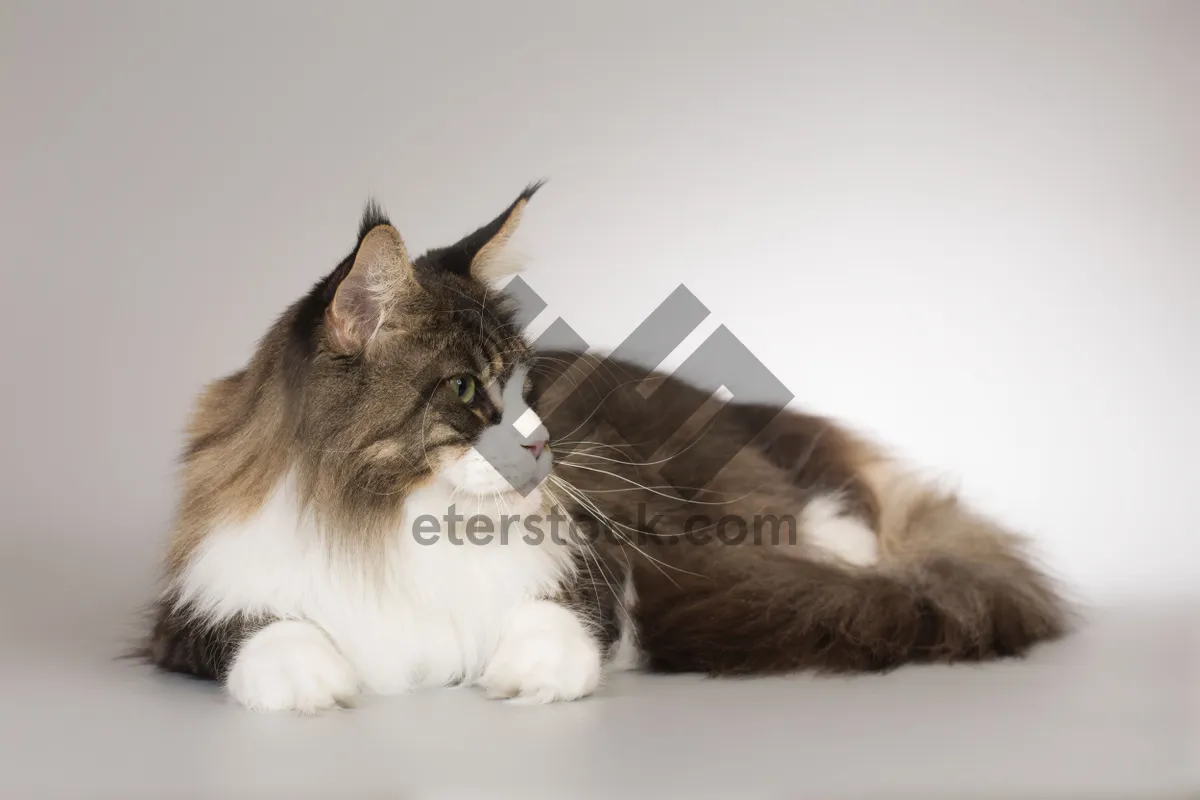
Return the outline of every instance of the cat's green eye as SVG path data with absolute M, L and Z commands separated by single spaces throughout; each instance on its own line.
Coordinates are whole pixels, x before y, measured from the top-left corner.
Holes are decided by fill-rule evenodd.
M 450 379 L 449 384 L 463 404 L 469 405 L 475 400 L 477 385 L 475 379 L 467 374 Z

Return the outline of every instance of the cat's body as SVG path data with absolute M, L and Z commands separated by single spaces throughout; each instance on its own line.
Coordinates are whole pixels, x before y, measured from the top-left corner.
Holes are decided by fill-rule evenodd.
M 933 488 L 874 446 L 827 419 L 766 406 L 729 404 L 713 415 L 680 413 L 699 405 L 708 393 L 632 365 L 577 358 L 542 400 L 551 431 L 557 437 L 590 420 L 585 444 L 564 447 L 548 485 L 577 518 L 606 518 L 596 551 L 631 568 L 636 601 L 629 609 L 640 648 L 638 663 L 655 670 L 747 675 L 809 668 L 832 672 L 886 670 L 908 662 L 978 660 L 1021 654 L 1033 643 L 1062 633 L 1065 611 L 1050 582 L 1026 558 L 1022 539 L 963 506 L 953 495 Z M 628 443 L 651 440 L 660 426 L 684 431 L 651 458 Z M 650 385 L 658 404 L 647 410 L 640 387 Z M 706 459 L 729 457 L 733 459 L 714 474 Z M 570 363 L 568 354 L 554 354 L 554 364 Z M 682 487 L 705 487 L 687 497 Z
M 979 659 L 1014 654 L 1063 631 L 1063 607 L 1043 576 L 1026 562 L 1018 540 L 922 485 L 868 445 L 828 421 L 774 408 L 731 404 L 713 414 L 693 416 L 700 390 L 662 376 L 651 376 L 653 405 L 632 394 L 649 374 L 631 365 L 568 353 L 532 354 L 517 329 L 508 302 L 488 285 L 532 189 L 494 221 L 457 244 L 410 261 L 398 233 L 370 208 L 353 254 L 275 323 L 248 368 L 212 385 L 201 398 L 185 455 L 185 493 L 147 654 L 160 667 L 224 681 L 235 698 L 252 708 L 312 711 L 349 701 L 360 692 L 395 693 L 422 686 L 477 683 L 493 696 L 541 702 L 582 697 L 596 689 L 603 665 L 716 673 L 887 669 L 908 661 Z M 649 455 L 644 442 L 679 432 Z

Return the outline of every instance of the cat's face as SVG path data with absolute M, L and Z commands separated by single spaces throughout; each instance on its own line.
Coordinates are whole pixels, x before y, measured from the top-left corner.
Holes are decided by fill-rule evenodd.
M 527 191 L 499 218 L 457 244 L 410 261 L 397 231 L 380 218 L 365 218 L 359 244 L 352 255 L 309 296 L 312 340 L 303 360 L 303 441 L 321 449 L 318 471 L 325 480 L 341 480 L 368 493 L 393 496 L 440 479 L 461 496 L 531 495 L 550 473 L 552 458 L 544 425 L 530 405 L 532 354 L 514 319 L 514 307 L 489 284 L 497 276 L 495 262 L 532 191 Z M 300 329 L 307 326 L 303 304 L 298 315 Z

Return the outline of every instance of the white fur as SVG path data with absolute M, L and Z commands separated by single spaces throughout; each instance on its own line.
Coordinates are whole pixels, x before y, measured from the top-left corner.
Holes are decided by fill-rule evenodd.
M 805 542 L 825 554 L 856 566 L 870 566 L 879 562 L 878 537 L 860 518 L 845 514 L 843 503 L 834 495 L 820 495 L 809 501 L 802 511 L 800 525 Z
M 353 668 L 322 631 L 310 622 L 299 620 L 281 620 L 270 624 L 250 637 L 240 648 L 225 683 L 231 695 L 250 709 L 265 711 L 295 710 L 304 713 L 312 713 L 348 703 L 357 692 L 357 678 Z
M 582 626 L 573 612 L 553 602 L 540 600 L 525 604 L 515 610 L 507 630 L 479 682 L 490 698 L 532 703 L 546 703 L 561 700 L 574 700 L 590 694 L 598 685 L 601 671 L 601 655 L 596 641 Z
M 537 489 L 528 497 L 513 496 L 504 510 L 494 500 L 460 495 L 451 500 L 455 489 L 442 480 L 414 492 L 406 506 L 405 521 L 384 550 L 381 564 L 368 565 L 353 557 L 333 555 L 311 516 L 299 513 L 293 480 L 282 482 L 261 511 L 245 523 L 224 526 L 208 536 L 177 583 L 179 598 L 210 618 L 221 619 L 239 612 L 310 621 L 321 628 L 354 669 L 360 686 L 373 693 L 400 693 L 416 687 L 475 681 L 481 674 L 516 610 L 532 599 L 552 593 L 571 570 L 570 553 L 546 537 L 531 544 L 523 540 L 520 526 L 510 531 L 504 543 L 497 528 L 490 543 L 477 546 L 466 539 L 462 520 L 451 530 L 441 521 L 431 544 L 421 544 L 414 533 L 416 520 L 425 514 L 443 520 L 447 509 L 457 501 L 456 511 L 467 518 L 477 513 L 496 520 L 504 513 L 537 514 L 541 500 Z M 237 698 L 253 707 L 270 706 L 242 695 Z
M 313 711 L 348 701 L 356 686 L 373 693 L 398 693 L 417 687 L 479 682 L 486 673 L 489 692 L 534 700 L 575 699 L 593 690 L 601 656 L 592 637 L 572 612 L 537 598 L 551 596 L 573 571 L 572 553 L 559 537 L 529 535 L 525 523 L 542 510 L 541 489 L 514 492 L 508 478 L 549 473 L 550 453 L 535 460 L 510 425 L 528 409 L 505 392 L 504 424 L 492 427 L 508 432 L 512 464 L 528 472 L 500 474 L 487 462 L 470 468 L 458 463 L 407 498 L 402 523 L 372 563 L 332 550 L 312 514 L 301 510 L 294 480 L 289 474 L 252 518 L 216 528 L 205 539 L 173 587 L 180 604 L 191 603 L 200 614 L 218 620 L 240 613 L 280 618 L 248 639 L 232 665 L 227 686 L 235 698 L 251 708 Z M 467 538 L 465 519 L 480 515 L 494 522 L 489 541 Z M 459 516 L 450 529 L 445 516 L 452 507 Z M 502 530 L 503 517 L 521 519 Z
M 610 657 L 607 667 L 613 671 L 634 670 L 640 667 L 643 659 L 637 638 L 637 633 L 632 615 L 638 599 L 631 569 L 625 577 L 620 606 L 618 610 L 621 626 L 619 638 L 610 651 Z

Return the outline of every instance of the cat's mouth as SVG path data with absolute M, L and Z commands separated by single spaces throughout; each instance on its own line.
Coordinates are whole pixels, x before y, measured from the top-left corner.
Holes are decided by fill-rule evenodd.
M 551 474 L 554 459 L 548 448 L 541 446 L 536 454 L 528 452 L 531 448 L 518 449 L 509 442 L 507 447 L 482 448 L 477 445 L 456 461 L 446 466 L 443 471 L 443 477 L 461 493 L 484 498 L 495 498 L 511 503 L 520 498 L 527 497 L 542 485 Z

